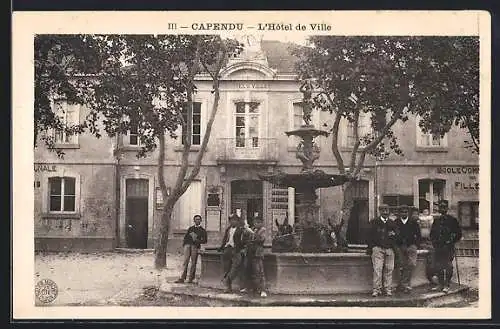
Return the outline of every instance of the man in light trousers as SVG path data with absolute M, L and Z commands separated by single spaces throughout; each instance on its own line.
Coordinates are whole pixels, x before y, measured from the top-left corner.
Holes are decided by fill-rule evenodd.
M 372 220 L 369 237 L 368 244 L 367 254 L 371 255 L 373 270 L 373 290 L 372 297 L 380 296 L 384 291 L 386 296 L 392 296 L 392 281 L 395 257 L 394 250 L 399 235 L 397 226 L 395 222 L 389 219 L 389 207 L 384 204 L 379 207 L 380 216 Z

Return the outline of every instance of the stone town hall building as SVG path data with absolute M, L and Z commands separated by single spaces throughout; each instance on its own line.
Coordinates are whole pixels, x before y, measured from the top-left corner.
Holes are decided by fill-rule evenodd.
M 292 222 L 301 196 L 292 189 L 283 189 L 258 179 L 257 173 L 279 170 L 292 173 L 300 171 L 301 162 L 294 156 L 298 140 L 287 138 L 284 132 L 302 125 L 301 95 L 294 71 L 295 58 L 290 54 L 287 43 L 263 40 L 256 45 L 250 46 L 240 58 L 233 60 L 223 72 L 219 109 L 199 175 L 176 205 L 171 229 L 170 250 L 178 248 L 194 214 L 201 214 L 209 234 L 209 245 L 219 244 L 230 212 L 238 210 L 244 216 L 256 213 L 262 214 L 269 234 L 275 231 L 274 219 L 281 220 L 287 213 Z M 57 146 L 66 153 L 62 160 L 41 145 L 34 150 L 35 240 L 35 250 L 108 250 L 116 247 L 133 248 L 153 248 L 155 227 L 161 215 L 162 198 L 156 174 L 157 152 L 140 160 L 135 156 L 140 143 L 133 131 L 117 139 L 105 138 L 97 139 L 90 135 L 68 136 L 56 134 Z M 421 132 L 414 118 L 394 128 L 405 156 L 392 155 L 385 159 L 367 158 L 361 179 L 356 184 L 355 201 L 348 237 L 351 243 L 363 244 L 369 219 L 376 215 L 376 205 L 383 202 L 395 207 L 404 203 L 433 211 L 437 200 L 444 198 L 450 200 L 451 210 L 458 218 L 468 237 L 476 237 L 478 224 L 479 172 L 478 157 L 462 147 L 467 134 L 455 127 L 442 139 Z M 210 81 L 200 75 L 197 87 L 192 139 L 193 157 L 202 140 L 212 100 Z M 319 191 L 320 220 L 340 218 L 341 186 Z M 164 168 L 167 186 L 173 185 L 180 161 L 182 147 L 180 139 L 172 139 L 167 144 Z M 317 141 L 322 151 L 315 165 L 327 173 L 337 173 L 336 164 L 330 150 L 331 137 L 319 137 Z M 76 123 L 85 117 L 85 106 L 70 106 L 59 102 L 55 107 L 65 107 L 65 121 Z M 340 132 L 341 150 L 348 153 L 354 142 L 348 124 L 344 122 Z M 315 112 L 313 122 L 318 126 L 333 122 L 327 114 Z M 124 153 L 119 162 L 113 153 L 117 143 L 123 146 Z

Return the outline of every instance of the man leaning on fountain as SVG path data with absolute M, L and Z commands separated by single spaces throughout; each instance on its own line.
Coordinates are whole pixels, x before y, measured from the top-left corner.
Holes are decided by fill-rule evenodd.
M 373 270 L 373 291 L 372 296 L 377 297 L 384 291 L 387 296 L 392 296 L 392 282 L 395 258 L 394 250 L 399 237 L 399 231 L 395 221 L 389 220 L 389 206 L 383 203 L 379 208 L 379 216 L 370 222 L 371 226 L 368 241 L 368 245 L 367 254 L 371 255 Z
M 245 231 L 252 231 L 244 226 L 244 220 L 235 214 L 229 215 L 230 225 L 226 230 L 221 245 L 217 250 L 223 253 L 222 255 L 224 274 L 223 280 L 225 287 L 225 292 L 232 292 L 232 283 L 236 277 L 241 276 L 241 272 L 244 259 L 244 250 L 245 246 L 244 235 Z

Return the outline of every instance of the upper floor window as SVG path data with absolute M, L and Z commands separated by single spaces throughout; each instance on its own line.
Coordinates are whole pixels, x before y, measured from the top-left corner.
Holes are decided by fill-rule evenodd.
M 62 124 L 66 128 L 70 128 L 79 124 L 80 105 L 76 104 L 69 104 L 65 99 L 54 100 L 54 112 L 58 117 Z M 64 129 L 59 130 L 54 130 L 54 137 L 56 144 L 78 144 L 78 135 L 69 133 Z
M 137 124 L 135 124 L 131 126 L 131 130 L 130 128 L 128 139 L 129 137 L 129 145 L 135 146 L 139 146 L 140 145 L 140 141 Z
M 201 116 L 201 102 L 193 102 L 193 110 L 191 124 L 191 145 L 200 145 L 202 137 L 201 130 L 202 119 Z M 183 109 L 183 118 L 184 122 L 188 123 L 188 114 L 187 105 Z M 187 131 L 183 126 L 182 131 L 182 135 L 183 137 L 181 141 L 183 145 L 184 142 L 184 137 L 187 133 Z
M 76 212 L 76 178 L 72 177 L 49 177 L 49 212 Z
M 124 142 L 125 145 L 130 146 L 137 146 L 137 147 L 141 146 L 141 144 L 139 132 L 139 123 L 137 119 L 131 118 L 130 119 L 130 128 L 128 133 L 125 137 Z
M 293 101 L 289 103 L 290 108 L 289 119 L 289 130 L 296 130 L 300 128 L 305 124 L 303 117 L 303 106 L 302 101 L 298 100 L 297 101 Z M 311 114 L 311 120 L 310 124 L 314 125 L 317 129 L 319 126 L 320 110 L 313 110 Z M 288 139 L 288 147 L 296 147 L 301 140 L 301 138 L 297 136 L 290 136 Z
M 447 146 L 447 137 L 446 133 L 442 138 L 438 135 L 430 133 L 424 133 L 420 127 L 418 123 L 421 121 L 418 117 L 416 121 L 417 127 L 416 126 L 417 134 L 417 147 L 432 148 L 442 148 Z
M 297 102 L 293 103 L 293 129 L 298 129 L 302 126 L 305 125 L 305 122 L 303 118 L 303 106 L 302 102 Z
M 235 143 L 236 147 L 259 147 L 259 102 L 242 102 L 244 101 L 235 103 Z
M 345 137 L 345 146 L 350 148 L 354 147 L 356 141 L 367 135 L 371 133 L 371 120 L 369 114 L 364 112 L 360 112 L 358 123 L 358 137 L 356 140 L 355 131 L 355 126 L 354 122 L 347 121 L 347 125 Z

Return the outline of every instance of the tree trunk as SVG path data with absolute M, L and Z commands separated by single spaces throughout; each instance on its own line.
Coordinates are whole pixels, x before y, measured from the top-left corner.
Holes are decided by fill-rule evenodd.
M 353 195 L 352 191 L 353 187 L 352 182 L 349 181 L 344 184 L 343 199 L 342 206 L 341 227 L 339 233 L 339 244 L 343 249 L 347 249 L 348 244 L 347 237 L 347 231 L 350 217 L 352 208 L 354 204 Z
M 154 264 L 156 269 L 161 269 L 166 267 L 166 259 L 168 239 L 171 220 L 172 215 L 173 211 L 173 206 L 171 206 L 167 203 L 163 210 L 160 222 L 159 232 L 157 240 L 157 244 L 155 250 L 155 259 Z
M 164 175 L 165 147 L 165 134 L 159 134 L 158 138 L 159 140 L 159 152 L 157 168 L 158 179 L 164 202 L 164 204 L 157 237 L 155 249 L 155 268 L 160 269 L 166 267 L 166 257 L 170 224 L 175 202 L 173 199 L 174 195 L 170 196 L 167 193 L 167 189 Z

